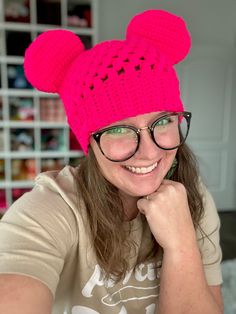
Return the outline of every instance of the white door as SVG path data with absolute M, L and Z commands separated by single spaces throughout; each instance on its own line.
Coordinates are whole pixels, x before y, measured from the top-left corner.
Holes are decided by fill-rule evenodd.
M 177 69 L 180 76 L 182 95 L 186 110 L 192 111 L 193 116 L 188 143 L 198 157 L 201 174 L 209 189 L 212 193 L 218 209 L 236 209 L 236 105 L 236 68 L 234 59 L 236 59 L 236 50 L 230 47 L 211 45 L 207 46 L 203 46 L 193 47 L 192 51 L 186 61 L 179 65 Z

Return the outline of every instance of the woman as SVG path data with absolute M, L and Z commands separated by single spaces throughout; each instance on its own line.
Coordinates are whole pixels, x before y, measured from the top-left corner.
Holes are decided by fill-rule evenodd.
M 190 36 L 183 19 L 165 11 L 149 10 L 134 17 L 129 24 L 125 40 L 116 40 L 100 43 L 90 50 L 85 51 L 80 39 L 71 32 L 63 30 L 48 31 L 42 34 L 30 45 L 25 56 L 25 73 L 32 85 L 42 91 L 58 93 L 63 101 L 70 126 L 84 150 L 86 157 L 78 168 L 65 167 L 61 172 L 53 171 L 42 174 L 37 177 L 34 189 L 15 202 L 2 219 L 0 230 L 1 241 L 0 248 L 0 288 L 1 294 L 0 313 L 77 313 L 89 314 L 102 313 L 169 313 L 197 313 L 218 314 L 223 312 L 220 285 L 222 281 L 220 269 L 221 253 L 219 245 L 219 220 L 213 200 L 199 178 L 194 157 L 185 143 L 190 125 L 191 113 L 185 111 L 180 96 L 178 79 L 173 66 L 185 58 L 190 48 Z

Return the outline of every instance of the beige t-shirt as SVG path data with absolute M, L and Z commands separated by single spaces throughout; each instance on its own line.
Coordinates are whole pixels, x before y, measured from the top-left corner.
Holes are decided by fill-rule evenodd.
M 15 202 L 7 212 L 0 223 L 0 273 L 12 273 L 28 275 L 41 281 L 48 286 L 54 296 L 54 303 L 53 314 L 114 314 L 137 313 L 154 314 L 158 300 L 161 258 L 160 256 L 129 271 L 123 280 L 116 285 L 113 280 L 105 281 L 102 271 L 97 262 L 92 246 L 89 241 L 88 230 L 86 226 L 86 213 L 84 209 L 78 208 L 78 202 L 75 181 L 75 169 L 68 166 L 61 171 L 53 171 L 41 174 L 36 178 L 35 187 Z M 211 242 L 207 238 L 201 239 L 201 234 L 197 231 L 198 241 L 202 256 L 207 281 L 209 285 L 217 285 L 222 283 L 222 279 L 220 267 L 221 251 L 219 244 L 219 218 L 213 201 L 207 190 L 203 186 L 205 210 L 205 215 L 202 221 L 202 227 L 206 234 L 210 236 Z M 150 242 L 150 231 L 141 213 L 135 219 L 131 221 L 131 238 L 135 240 L 140 251 Z M 131 262 L 135 263 L 136 255 Z

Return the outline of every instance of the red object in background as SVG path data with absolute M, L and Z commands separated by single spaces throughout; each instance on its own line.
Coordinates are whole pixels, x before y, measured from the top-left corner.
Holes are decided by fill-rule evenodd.
M 6 194 L 4 189 L 1 189 L 0 192 L 0 212 L 4 212 L 6 210 L 7 206 L 6 198 Z
M 91 27 L 92 26 L 91 17 L 91 10 L 89 9 L 85 9 L 84 12 L 84 17 L 87 21 L 88 23 L 88 27 Z
M 32 189 L 26 188 L 15 188 L 13 189 L 12 190 L 12 198 L 14 202 L 16 200 L 23 195 L 25 193 L 31 190 Z

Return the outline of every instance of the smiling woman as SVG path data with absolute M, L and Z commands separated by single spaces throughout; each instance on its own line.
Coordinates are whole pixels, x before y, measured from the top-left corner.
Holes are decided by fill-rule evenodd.
M 183 19 L 169 12 L 158 10 L 148 10 L 137 15 L 130 21 L 125 39 L 103 42 L 86 51 L 78 36 L 67 30 L 50 30 L 39 35 L 26 51 L 24 67 L 27 78 L 34 87 L 45 92 L 58 93 L 63 101 L 69 124 L 85 153 L 83 161 L 75 168 L 67 166 L 61 171 L 52 171 L 40 174 L 36 180 L 35 187 L 14 203 L 0 222 L 0 291 L 4 297 L 0 302 L 0 312 L 13 314 L 50 313 L 58 314 L 113 313 L 180 314 L 184 313 L 201 314 L 222 314 L 222 302 L 220 286 L 222 279 L 220 267 L 221 251 L 219 244 L 219 220 L 213 199 L 201 180 L 195 158 L 186 142 L 190 126 L 191 113 L 185 111 L 180 95 L 179 81 L 174 66 L 186 57 L 191 45 L 191 38 Z M 11 300 L 11 294 L 18 296 Z

